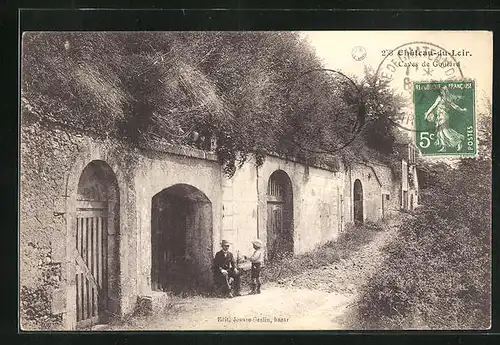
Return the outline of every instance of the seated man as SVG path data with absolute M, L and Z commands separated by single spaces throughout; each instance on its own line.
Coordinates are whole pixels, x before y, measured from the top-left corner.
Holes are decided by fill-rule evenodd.
M 234 292 L 236 296 L 240 296 L 240 277 L 233 254 L 229 250 L 230 243 L 224 239 L 221 243 L 223 249 L 216 253 L 214 260 L 214 270 L 215 280 L 218 285 L 222 287 L 223 291 L 230 297 L 233 297 L 230 286 L 229 278 L 233 278 L 234 282 Z

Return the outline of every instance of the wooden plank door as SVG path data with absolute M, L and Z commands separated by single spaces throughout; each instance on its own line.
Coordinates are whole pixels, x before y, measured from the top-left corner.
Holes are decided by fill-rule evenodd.
M 80 204 L 77 210 L 76 239 L 75 237 L 76 253 L 76 303 L 77 327 L 85 327 L 99 322 L 103 314 L 107 308 L 107 302 L 108 252 L 107 248 L 108 244 L 108 208 L 107 202 L 86 202 Z
M 283 205 L 280 203 L 268 203 L 267 235 L 267 240 L 268 254 L 270 259 L 274 258 L 280 249 L 280 238 L 282 237 L 283 227 Z
M 354 220 L 355 224 L 362 224 L 364 221 L 363 200 L 363 188 L 361 183 L 360 180 L 356 180 L 354 184 L 354 193 L 353 191 L 354 200 L 353 204 L 354 208 Z

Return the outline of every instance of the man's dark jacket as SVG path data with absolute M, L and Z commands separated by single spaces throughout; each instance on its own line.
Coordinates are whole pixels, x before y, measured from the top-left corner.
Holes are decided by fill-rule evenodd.
M 220 269 L 224 269 L 228 271 L 234 270 L 236 268 L 236 264 L 232 253 L 228 251 L 226 257 L 224 256 L 224 252 L 225 251 L 221 250 L 220 251 L 216 253 L 214 260 L 214 271 L 220 273 Z

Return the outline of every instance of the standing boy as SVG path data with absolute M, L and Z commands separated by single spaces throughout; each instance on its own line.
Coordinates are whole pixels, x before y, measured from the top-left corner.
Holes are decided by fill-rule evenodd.
M 252 289 L 251 294 L 261 294 L 260 287 L 261 287 L 260 274 L 263 264 L 264 260 L 264 256 L 261 249 L 262 248 L 262 244 L 261 240 L 257 239 L 257 240 L 252 241 L 253 249 L 254 247 L 254 252 L 251 257 L 247 259 L 252 263 L 251 267 Z

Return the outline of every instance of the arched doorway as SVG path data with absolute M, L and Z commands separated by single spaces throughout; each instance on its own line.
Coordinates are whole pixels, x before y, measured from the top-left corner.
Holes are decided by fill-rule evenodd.
M 93 161 L 86 166 L 81 175 L 78 184 L 76 212 L 76 229 L 75 233 L 76 265 L 75 277 L 76 289 L 76 315 L 77 327 L 83 327 L 93 324 L 107 321 L 110 314 L 119 314 L 119 261 L 118 251 L 119 221 L 119 192 L 116 177 L 109 165 L 103 161 Z
M 363 211 L 363 190 L 361 181 L 358 178 L 354 183 L 354 193 L 353 191 L 354 200 L 353 204 L 354 208 L 354 220 L 355 224 L 362 224 L 364 220 Z
M 267 189 L 267 254 L 269 260 L 273 260 L 289 253 L 293 253 L 293 194 L 291 181 L 286 173 L 281 170 L 277 170 L 270 176 Z
M 212 204 L 206 195 L 195 187 L 185 184 L 178 184 L 162 190 L 152 198 L 152 222 L 151 227 L 152 261 L 152 273 L 151 277 L 152 289 L 156 291 L 166 291 L 178 294 L 185 292 L 200 292 L 208 290 L 211 286 L 212 238 Z

